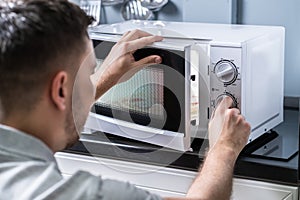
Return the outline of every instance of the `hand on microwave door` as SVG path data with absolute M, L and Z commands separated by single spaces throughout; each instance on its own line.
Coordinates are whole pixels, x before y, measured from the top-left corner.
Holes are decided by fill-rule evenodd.
M 98 71 L 95 75 L 98 77 L 96 83 L 96 99 L 97 99 L 108 90 L 113 86 L 119 82 L 123 82 L 127 80 L 131 77 L 138 71 L 147 65 L 161 63 L 162 60 L 160 56 L 155 55 L 149 56 L 137 61 L 134 59 L 133 54 L 135 51 L 146 46 L 162 40 L 163 38 L 160 36 L 155 36 L 143 31 L 139 30 L 134 30 L 126 33 L 122 36 L 118 42 L 114 45 L 109 54 L 104 61 L 102 65 Z
M 230 199 L 232 188 L 232 181 L 234 165 L 239 154 L 247 142 L 251 129 L 249 123 L 245 121 L 244 117 L 240 115 L 240 110 L 231 107 L 233 102 L 230 98 L 224 98 L 213 114 L 209 126 L 210 149 L 203 165 L 199 172 L 199 175 L 196 177 L 187 194 L 187 199 L 211 199 L 226 200 Z

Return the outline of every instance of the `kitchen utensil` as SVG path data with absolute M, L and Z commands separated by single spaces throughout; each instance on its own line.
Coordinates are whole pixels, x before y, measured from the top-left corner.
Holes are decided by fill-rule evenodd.
M 125 20 L 130 20 L 134 19 L 139 20 L 146 20 L 153 19 L 154 16 L 152 11 L 145 7 L 143 7 L 140 0 L 128 0 L 122 5 L 121 10 L 122 15 Z
M 158 11 L 164 6 L 168 3 L 168 0 L 140 0 L 142 5 L 143 6 L 149 9 L 154 12 Z
M 102 5 L 107 6 L 111 6 L 121 4 L 125 1 L 123 0 L 102 0 Z
M 100 20 L 101 6 L 101 0 L 81 0 L 80 2 L 80 6 L 87 14 L 88 15 L 94 17 L 95 21 L 89 26 L 96 26 L 100 24 Z

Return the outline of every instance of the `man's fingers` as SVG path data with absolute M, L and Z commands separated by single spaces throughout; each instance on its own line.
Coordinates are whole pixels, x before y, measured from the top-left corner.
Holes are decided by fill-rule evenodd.
M 133 65 L 133 67 L 142 67 L 146 65 L 153 64 L 158 64 L 162 62 L 162 61 L 161 57 L 156 55 L 151 55 L 153 56 L 149 56 L 144 58 L 140 60 L 135 62 Z
M 133 63 L 130 70 L 128 71 L 124 74 L 123 75 L 119 81 L 122 82 L 129 79 L 130 78 L 140 70 L 143 68 L 152 64 L 158 64 L 162 61 L 160 57 L 155 55 L 151 55 L 153 56 L 149 56 L 142 59 Z
M 221 105 L 222 103 L 224 107 L 225 106 L 227 108 L 231 108 L 233 106 L 233 102 L 232 98 L 228 97 L 224 97 L 221 103 Z
M 158 42 L 162 40 L 163 38 L 160 36 L 154 36 L 150 35 L 152 36 L 143 37 L 129 42 L 127 48 L 127 52 L 137 51 L 135 50 L 140 49 L 148 45 L 150 45 L 154 43 L 154 42 Z
M 217 107 L 215 111 L 215 113 L 223 113 L 228 109 L 232 107 L 233 101 L 230 97 L 224 97 L 221 102 L 217 105 Z
M 236 108 L 233 108 L 231 109 L 234 114 L 236 115 L 240 115 L 240 110 Z
M 227 116 L 229 120 L 233 120 L 234 121 L 239 117 L 241 117 L 241 119 L 244 119 L 242 115 L 240 115 L 240 111 L 238 109 L 234 108 L 230 109 L 227 109 L 225 112 L 225 116 Z
M 130 41 L 138 39 L 144 37 L 152 36 L 151 34 L 144 31 L 142 31 L 137 29 L 132 31 L 126 32 L 129 33 L 125 35 L 122 40 L 125 41 Z
M 132 32 L 130 31 L 126 31 L 128 32 L 124 33 L 120 39 L 120 41 L 126 40 L 124 39 Z

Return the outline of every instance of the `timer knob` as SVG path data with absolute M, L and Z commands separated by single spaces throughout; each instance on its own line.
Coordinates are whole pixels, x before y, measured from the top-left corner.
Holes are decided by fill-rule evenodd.
M 218 96 L 216 100 L 216 105 L 215 103 L 216 107 L 225 97 L 229 97 L 231 98 L 233 102 L 231 107 L 233 108 L 237 108 L 237 101 L 235 97 L 231 94 L 226 92 L 227 93 L 222 94 L 219 96 Z
M 214 72 L 219 80 L 224 83 L 228 85 L 229 84 L 231 84 L 236 80 L 238 72 L 237 74 L 237 70 L 236 67 L 231 61 L 227 60 L 224 60 L 220 61 L 215 65 Z

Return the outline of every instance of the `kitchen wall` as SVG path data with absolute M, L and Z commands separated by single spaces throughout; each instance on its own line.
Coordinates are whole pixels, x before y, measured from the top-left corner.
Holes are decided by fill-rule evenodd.
M 238 7 L 238 23 L 245 24 L 273 25 L 285 26 L 286 30 L 286 37 L 285 72 L 285 96 L 300 97 L 300 11 L 300 0 L 239 0 Z
M 231 23 L 231 22 L 243 24 L 268 25 L 278 25 L 286 27 L 286 48 L 285 71 L 285 96 L 294 97 L 300 97 L 300 11 L 300 0 L 170 0 L 168 5 L 163 8 L 160 13 L 157 14 L 156 19 L 162 20 L 177 21 L 211 22 L 214 23 Z M 111 23 L 123 21 L 120 11 L 120 6 L 111 6 L 102 8 L 101 23 Z M 237 5 L 235 8 L 233 4 Z
M 159 20 L 176 21 L 206 22 L 217 23 L 231 23 L 232 21 L 232 15 L 237 15 L 232 8 L 233 4 L 238 0 L 169 0 L 169 2 L 158 14 L 157 12 L 155 18 Z M 104 7 L 101 17 L 101 23 L 113 23 L 123 21 L 121 12 L 120 11 L 122 6 L 119 5 L 115 6 L 110 6 Z M 233 19 L 235 21 L 237 19 Z

